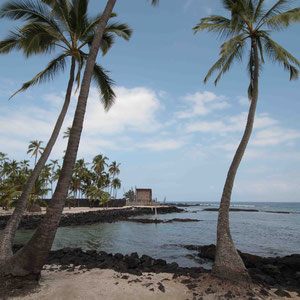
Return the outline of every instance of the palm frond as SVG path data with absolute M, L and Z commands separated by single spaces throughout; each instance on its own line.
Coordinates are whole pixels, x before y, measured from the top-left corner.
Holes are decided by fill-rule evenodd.
M 152 1 L 152 5 L 155 6 L 159 4 L 159 0 L 150 0 Z
M 231 35 L 235 33 L 236 32 L 235 28 L 232 27 L 231 20 L 228 19 L 224 17 L 220 16 L 213 15 L 213 16 L 202 18 L 198 24 L 193 28 L 195 35 L 198 31 L 202 31 L 206 30 L 209 32 L 216 32 L 221 37 L 226 37 Z
M 264 0 L 259 0 L 256 6 L 256 7 L 254 15 L 254 22 L 256 22 L 258 18 L 262 16 L 264 13 L 264 11 L 262 7 Z
M 8 53 L 14 49 L 19 50 L 21 49 L 20 38 L 21 40 L 22 36 L 18 31 L 10 31 L 9 35 L 4 39 L 5 40 L 0 41 L 0 52 L 1 54 Z
M 263 36 L 263 38 L 264 48 L 267 55 L 275 62 L 277 62 L 283 65 L 284 69 L 290 72 L 290 80 L 293 80 L 298 78 L 299 71 L 297 67 L 300 67 L 300 62 L 291 54 L 281 46 L 277 43 L 267 36 Z
M 69 16 L 69 22 L 71 30 L 78 38 L 85 31 L 89 24 L 88 23 L 87 10 L 88 4 L 88 0 L 72 0 L 71 2 L 71 6 Z
M 4 4 L 0 9 L 0 18 L 8 18 L 12 20 L 19 20 L 35 22 L 45 22 L 49 24 L 58 30 L 60 30 L 54 20 L 50 18 L 49 10 L 46 8 L 48 7 L 39 2 L 41 1 L 28 0 L 24 1 L 18 1 L 14 0 L 16 1 L 11 1 Z
M 47 5 L 37 0 L 15 0 L 4 4 L 0 9 L 0 18 L 8 18 L 14 20 L 19 20 L 28 21 L 32 23 L 38 23 L 47 24 L 52 27 L 55 32 L 60 35 L 62 39 L 65 39 L 64 35 L 63 35 L 61 27 L 59 25 L 51 15 L 51 13 Z M 68 40 L 64 40 L 65 43 L 68 44 Z
M 237 36 L 224 43 L 221 47 L 220 55 L 221 57 L 210 69 L 207 74 L 204 80 L 204 83 L 208 82 L 207 81 L 215 71 L 220 70 L 221 70 L 217 77 L 215 81 L 215 85 L 216 85 L 221 77 L 221 75 L 228 71 L 234 59 L 238 59 L 241 60 L 242 58 L 242 53 L 246 38 L 244 34 L 241 34 Z
M 226 73 L 230 68 L 231 67 L 234 60 L 239 59 L 237 60 L 242 60 L 243 49 L 243 45 L 242 44 L 238 44 L 237 46 L 229 55 L 225 56 L 225 59 L 220 72 L 219 73 L 214 82 L 214 83 L 216 86 L 219 80 L 220 80 L 222 75 Z
M 264 24 L 271 28 L 271 29 L 280 30 L 288 26 L 293 23 L 300 22 L 300 7 L 298 7 L 282 13 L 275 15 L 268 19 L 262 24 Z
M 279 0 L 263 15 L 258 23 L 257 27 L 259 28 L 263 25 L 265 21 L 275 15 L 283 13 L 287 6 L 287 3 L 291 0 Z
M 234 3 L 234 1 L 232 0 L 222 0 L 223 5 L 225 9 L 231 11 L 232 7 Z
M 114 103 L 115 101 L 115 94 L 112 88 L 112 86 L 114 83 L 112 79 L 107 75 L 107 71 L 97 64 L 95 64 L 93 74 L 93 79 L 99 90 L 99 91 L 102 95 L 102 96 L 101 100 L 103 104 L 106 111 L 108 111 Z
M 65 67 L 66 61 L 65 62 L 67 55 L 65 54 L 59 56 L 52 60 L 44 70 L 40 72 L 31 80 L 23 84 L 23 86 L 16 92 L 10 97 L 10 99 L 15 96 L 19 92 L 27 90 L 30 87 L 38 83 L 44 82 L 45 81 L 52 80 L 58 72 L 62 70 L 63 71 Z
M 111 23 L 110 25 L 109 23 L 105 29 L 105 32 L 113 33 L 120 37 L 121 37 L 126 40 L 129 40 L 132 34 L 132 29 L 128 26 L 130 25 L 125 24 L 115 23 Z
M 42 52 L 47 53 L 52 51 L 55 47 L 55 43 L 59 41 L 60 37 L 58 33 L 54 31 L 52 27 L 47 24 L 37 23 L 28 23 L 23 27 L 19 30 L 23 37 L 19 40 L 22 47 L 24 53 L 27 57 L 33 54 L 37 54 Z

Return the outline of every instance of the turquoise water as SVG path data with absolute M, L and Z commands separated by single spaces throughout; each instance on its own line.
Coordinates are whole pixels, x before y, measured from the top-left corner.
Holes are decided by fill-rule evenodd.
M 182 266 L 195 266 L 199 264 L 186 256 L 194 252 L 185 249 L 179 245 L 204 245 L 215 243 L 217 220 L 217 212 L 204 212 L 202 208 L 217 206 L 217 203 L 201 203 L 201 206 L 185 207 L 186 212 L 163 215 L 159 215 L 159 219 L 188 218 L 202 220 L 198 222 L 157 224 L 145 224 L 130 222 L 102 223 L 91 225 L 59 228 L 53 246 L 53 250 L 65 247 L 80 247 L 86 250 L 91 249 L 100 250 L 115 253 L 119 252 L 125 254 L 133 252 L 150 255 L 156 258 L 163 258 L 170 262 L 175 261 Z M 282 256 L 300 252 L 300 203 L 233 203 L 232 207 L 241 208 L 258 209 L 260 212 L 230 212 L 231 231 L 236 247 L 242 251 L 263 256 Z M 15 243 L 24 243 L 29 239 L 33 232 L 32 230 L 18 230 Z M 293 213 L 287 214 L 269 213 L 265 211 L 287 211 Z M 152 218 L 155 216 L 144 216 L 144 218 Z

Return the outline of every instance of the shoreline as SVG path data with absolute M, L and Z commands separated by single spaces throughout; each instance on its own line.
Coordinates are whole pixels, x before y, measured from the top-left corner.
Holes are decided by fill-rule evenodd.
M 274 288 L 266 285 L 253 282 L 245 284 L 227 281 L 212 277 L 210 273 L 202 273 L 196 278 L 187 274 L 182 274 L 143 272 L 138 275 L 116 271 L 111 269 L 103 269 L 99 268 L 87 269 L 81 266 L 71 266 L 73 270 L 61 269 L 59 265 L 44 265 L 39 282 L 31 283 L 31 287 L 25 283 L 21 289 L 13 285 L 14 290 L 10 289 L 8 294 L 4 295 L 4 299 L 27 300 L 38 300 L 42 299 L 47 300 L 57 299 L 61 300 L 76 299 L 131 300 L 195 300 L 239 299 L 244 300 L 263 299 L 267 300 L 276 299 L 300 299 L 300 293 L 293 291 L 288 291 L 279 287 Z
M 288 299 L 277 295 L 278 290 L 251 283 L 252 284 L 238 284 L 214 278 L 209 274 L 205 274 L 200 279 L 195 279 L 185 276 L 174 278 L 170 274 L 164 273 L 144 273 L 139 276 L 128 274 L 124 274 L 110 270 L 95 269 L 90 271 L 80 270 L 76 269 L 74 272 L 60 271 L 61 272 L 50 271 L 46 269 L 42 273 L 42 277 L 39 284 L 35 289 L 27 292 L 16 297 L 11 297 L 8 299 L 23 300 L 38 300 L 42 299 L 47 300 L 57 299 L 61 300 L 76 299 L 129 300 L 190 300 L 239 299 L 243 300 L 256 299 L 263 299 L 267 300 L 276 299 Z M 299 299 L 296 293 L 288 292 L 290 299 Z
M 120 221 L 126 221 L 130 217 L 145 215 L 153 215 L 155 206 L 137 206 L 131 207 L 127 207 L 105 208 L 96 208 L 92 209 L 86 208 L 77 208 L 73 209 L 65 208 L 60 221 L 59 227 L 73 226 L 88 225 L 98 223 L 103 223 L 105 222 L 110 223 Z M 45 213 L 45 212 L 41 213 L 28 213 L 23 215 L 22 219 L 20 223 L 19 229 L 35 229 L 39 224 Z M 182 209 L 180 209 L 174 206 L 156 206 L 157 212 L 158 214 L 179 213 L 185 211 Z M 0 215 L 0 230 L 4 229 L 7 222 L 11 214 L 4 215 Z
M 140 276 L 145 272 L 158 273 L 167 273 L 172 274 L 174 278 L 185 276 L 195 279 L 199 279 L 205 274 L 209 274 L 210 270 L 205 269 L 202 267 L 181 267 L 175 262 L 170 263 L 160 258 L 156 259 L 145 254 L 140 256 L 135 252 L 130 254 L 112 253 L 107 253 L 104 251 L 99 251 L 92 250 L 84 251 L 80 248 L 64 248 L 55 251 L 51 251 L 46 262 L 49 271 L 61 271 L 74 272 L 76 268 L 87 271 L 95 269 L 109 269 L 118 272 Z M 270 257 L 266 258 L 238 251 L 254 283 L 263 285 L 272 288 L 286 289 L 296 292 L 300 294 L 300 278 L 299 274 L 300 264 L 300 254 L 295 254 L 288 256 L 273 258 Z M 208 261 L 213 262 L 215 254 L 215 245 L 198 246 L 196 245 L 181 245 L 187 249 L 198 252 L 197 257 Z M 18 251 L 23 245 L 15 245 L 13 249 L 14 252 Z

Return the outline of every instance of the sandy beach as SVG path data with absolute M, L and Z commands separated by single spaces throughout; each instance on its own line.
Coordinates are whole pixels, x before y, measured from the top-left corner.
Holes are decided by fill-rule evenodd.
M 273 293 L 276 290 L 268 290 L 258 285 L 239 285 L 213 278 L 208 274 L 203 275 L 198 279 L 194 279 L 183 276 L 173 279 L 172 274 L 164 273 L 145 273 L 141 276 L 137 276 L 129 274 L 119 273 L 112 270 L 107 270 L 95 269 L 88 271 L 75 269 L 73 272 L 61 271 L 55 271 L 43 270 L 40 285 L 34 292 L 24 296 L 10 298 L 10 299 L 29 300 L 49 300 L 90 299 L 113 300 L 161 300 L 198 300 L 203 299 L 207 300 L 220 299 L 291 299 L 291 298 L 280 297 Z M 294 292 L 289 294 L 294 299 L 300 299 Z M 50 268 L 47 265 L 46 269 Z

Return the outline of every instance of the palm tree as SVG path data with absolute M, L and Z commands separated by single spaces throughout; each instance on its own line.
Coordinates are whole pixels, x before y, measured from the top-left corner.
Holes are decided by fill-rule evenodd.
M 270 38 L 270 32 L 282 29 L 286 27 L 292 23 L 300 21 L 300 7 L 285 11 L 289 0 L 280 0 L 273 5 L 269 10 L 265 11 L 264 7 L 264 0 L 223 0 L 224 7 L 231 12 L 231 20 L 222 16 L 213 16 L 202 18 L 199 24 L 194 29 L 195 33 L 201 30 L 208 30 L 230 38 L 221 47 L 220 58 L 212 67 L 208 72 L 204 80 L 205 83 L 215 71 L 220 71 L 214 83 L 217 84 L 220 78 L 232 65 L 233 61 L 242 59 L 243 50 L 248 46 L 250 47 L 250 54 L 248 64 L 250 79 L 250 83 L 248 91 L 249 99 L 251 102 L 247 122 L 243 136 L 235 154 L 228 172 L 221 199 L 218 218 L 216 255 L 213 267 L 213 274 L 219 277 L 235 280 L 243 280 L 248 281 L 250 278 L 242 261 L 234 246 L 230 232 L 229 221 L 229 209 L 232 190 L 236 173 L 245 151 L 253 128 L 256 106 L 258 98 L 258 80 L 260 68 L 264 62 L 264 54 L 268 56 L 272 60 L 282 65 L 290 74 L 290 80 L 298 78 L 298 69 L 300 62 L 286 50 L 281 46 Z
M 106 161 L 109 159 L 107 157 L 102 155 L 101 153 L 93 158 L 93 164 L 92 168 L 95 172 L 97 175 L 101 175 L 101 174 L 104 170 L 107 165 Z
M 112 176 L 112 181 L 114 180 L 115 176 L 120 174 L 120 170 L 119 168 L 120 164 L 117 164 L 116 161 L 113 161 L 109 166 L 108 172 L 109 170 L 109 172 Z M 112 197 L 112 190 L 113 186 L 111 185 L 110 197 L 111 195 Z
M 59 178 L 56 188 L 46 214 L 40 224 L 30 241 L 3 265 L 2 272 L 6 274 L 12 274 L 15 276 L 24 276 L 34 274 L 40 274 L 42 268 L 44 264 L 52 245 L 62 213 L 70 182 L 76 158 L 80 140 L 90 86 L 93 74 L 94 67 L 105 29 L 115 4 L 117 0 L 108 0 L 107 4 L 97 26 L 87 59 L 77 104 L 67 148 Z M 152 0 L 152 4 L 156 4 L 159 0 Z
M 45 148 L 40 145 L 44 142 L 43 141 L 33 140 L 35 141 L 30 141 L 30 145 L 29 143 L 27 154 L 33 153 L 32 154 L 31 158 L 33 155 L 35 158 L 34 165 L 36 166 L 38 154 L 42 155 L 43 152 Z
M 47 160 L 56 141 L 69 106 L 74 80 L 80 83 L 80 75 L 87 58 L 87 54 L 83 51 L 85 46 L 90 45 L 95 32 L 95 28 L 100 18 L 99 16 L 91 19 L 87 16 L 87 12 L 88 0 L 80 0 L 80 6 L 77 0 L 68 1 L 64 0 L 48 1 L 50 6 L 40 3 L 40 1 L 20 1 L 10 2 L 1 7 L 0 13 L 0 17 L 6 17 L 19 20 L 19 19 L 28 21 L 21 29 L 11 32 L 9 37 L 0 43 L 0 52 L 6 53 L 14 49 L 22 49 L 27 56 L 37 53 L 45 52 L 49 52 L 57 48 L 62 49 L 62 53 L 49 63 L 46 69 L 36 75 L 32 80 L 25 83 L 19 91 L 23 91 L 33 85 L 53 78 L 60 70 L 64 70 L 67 58 L 71 56 L 71 64 L 70 75 L 64 104 L 46 148 L 30 177 L 26 185 L 16 208 L 5 228 L 1 241 L 0 252 L 0 259 L 11 255 L 11 244 L 22 215 L 24 213 L 29 196 L 36 180 Z M 99 65 L 95 63 L 92 73 L 93 79 L 99 89 L 105 109 L 108 110 L 114 102 L 115 95 L 111 87 L 112 81 L 107 75 L 105 70 Z M 125 24 L 112 23 L 107 25 L 105 29 L 105 33 L 101 45 L 102 54 L 105 55 L 112 45 L 114 41 L 114 34 L 128 40 L 131 34 L 129 27 Z M 78 71 L 75 79 L 75 71 L 76 63 Z M 111 14 L 110 17 L 115 17 L 117 14 Z
M 112 186 L 114 190 L 114 197 L 116 200 L 117 196 L 117 190 L 121 188 L 121 180 L 118 178 L 114 178 L 112 181 Z

